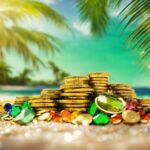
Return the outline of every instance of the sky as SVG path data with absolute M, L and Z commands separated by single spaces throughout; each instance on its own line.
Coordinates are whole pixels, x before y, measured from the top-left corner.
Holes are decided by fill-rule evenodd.
M 101 38 L 90 37 L 91 35 L 88 24 L 84 24 L 80 21 L 77 10 L 75 6 L 75 0 L 40 0 L 49 5 L 50 5 L 63 15 L 65 16 L 72 29 L 72 32 L 61 30 L 54 26 L 51 22 L 47 23 L 45 20 L 33 21 L 24 22 L 23 25 L 28 28 L 35 29 L 51 34 L 58 37 L 62 40 L 62 45 L 59 52 L 54 55 L 50 54 L 45 54 L 41 51 L 37 51 L 35 46 L 32 46 L 38 56 L 45 62 L 52 60 L 61 68 L 72 75 L 86 75 L 90 72 L 110 72 L 110 83 L 126 83 L 130 84 L 134 86 L 150 86 L 150 78 L 148 69 L 142 72 L 137 62 L 138 56 L 135 55 L 133 50 L 127 46 L 126 40 L 128 36 L 131 29 L 129 29 L 121 35 L 121 29 L 117 15 L 117 11 L 111 11 L 111 20 L 108 29 L 107 33 Z M 12 52 L 13 53 L 6 54 L 6 62 L 12 66 L 14 75 L 20 72 L 23 68 L 27 67 L 31 68 L 31 65 L 24 62 L 22 58 Z M 51 70 L 47 68 L 41 67 L 39 72 L 35 71 L 31 77 L 35 80 L 46 80 L 54 78 Z

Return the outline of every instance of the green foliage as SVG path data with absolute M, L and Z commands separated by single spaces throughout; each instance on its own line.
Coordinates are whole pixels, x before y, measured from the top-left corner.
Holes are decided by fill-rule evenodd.
M 124 28 L 125 30 L 129 25 L 133 25 L 137 27 L 131 32 L 131 33 L 128 39 L 128 42 L 130 46 L 134 47 L 134 48 L 141 59 L 141 61 L 145 62 L 147 66 L 150 61 L 150 0 L 132 0 L 121 10 L 120 15 L 122 17 L 122 21 L 120 22 L 125 22 L 126 24 Z M 79 9 L 79 13 L 81 17 L 81 20 L 85 21 L 90 22 L 91 26 L 91 33 L 93 33 L 93 35 L 99 35 L 101 36 L 106 30 L 108 22 L 109 17 L 108 16 L 109 12 L 108 14 L 109 9 L 115 8 L 119 8 L 121 6 L 122 2 L 128 2 L 125 0 L 76 0 L 77 2 L 77 6 Z
M 25 61 L 28 62 L 32 62 L 34 66 L 38 67 L 39 63 L 43 64 L 42 63 L 42 62 L 33 52 L 29 45 L 29 43 L 38 45 L 40 49 L 48 51 L 54 52 L 56 50 L 58 50 L 59 40 L 51 35 L 46 34 L 42 32 L 34 31 L 19 26 L 18 21 L 30 18 L 42 19 L 43 18 L 50 20 L 55 23 L 58 27 L 67 28 L 68 28 L 68 26 L 64 18 L 58 13 L 53 9 L 47 5 L 39 1 L 35 0 L 0 0 L 0 53 L 1 57 L 4 57 L 4 51 L 10 51 L 14 50 L 17 53 L 24 57 Z M 10 25 L 8 27 L 7 22 L 10 22 Z

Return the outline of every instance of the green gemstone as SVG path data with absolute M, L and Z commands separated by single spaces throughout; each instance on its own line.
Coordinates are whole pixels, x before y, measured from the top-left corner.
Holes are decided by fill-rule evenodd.
M 26 124 L 32 122 L 32 120 L 33 120 L 35 116 L 35 112 L 33 110 L 27 109 L 26 113 L 25 111 L 25 116 L 23 120 L 22 121 L 23 124 Z
M 97 108 L 106 113 L 114 114 L 117 113 L 120 113 L 124 111 L 125 109 L 125 105 L 126 105 L 123 99 L 121 98 L 116 97 L 112 95 L 102 95 L 98 96 L 95 100 L 96 106 L 99 107 Z
M 19 106 L 13 105 L 11 110 L 10 115 L 13 117 L 15 117 L 20 114 L 21 111 L 21 107 Z
M 99 125 L 105 125 L 109 123 L 109 118 L 106 114 L 102 113 L 100 113 L 96 115 L 93 119 L 94 124 Z
M 97 110 L 98 110 L 96 105 L 94 101 L 89 108 L 88 113 L 93 116 L 96 114 Z
M 15 121 L 21 124 L 27 124 L 31 122 L 33 121 L 31 120 L 33 120 L 35 116 L 35 112 L 33 110 L 29 109 L 23 109 L 19 115 L 15 118 L 14 117 L 14 121 Z
M 31 106 L 30 102 L 27 101 L 22 104 L 22 109 L 32 108 L 31 107 Z

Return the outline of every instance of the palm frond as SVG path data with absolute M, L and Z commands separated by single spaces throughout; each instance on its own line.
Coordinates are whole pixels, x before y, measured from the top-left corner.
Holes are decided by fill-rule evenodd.
M 103 35 L 103 34 L 106 30 L 108 22 L 108 14 L 107 7 L 108 1 L 106 0 L 77 0 L 77 7 L 78 7 L 81 18 L 84 22 L 88 22 L 90 23 L 91 33 L 94 35 Z
M 27 15 L 32 16 L 36 18 L 45 18 L 49 19 L 57 25 L 66 28 L 68 28 L 68 26 L 64 17 L 57 12 L 57 11 L 45 4 L 39 1 L 35 0 L 0 0 L 0 20 L 4 19 L 2 20 L 6 21 L 7 20 L 13 20 L 11 21 L 16 22 L 16 20 L 21 19 L 27 16 Z
M 139 63 L 143 62 L 142 63 L 147 66 L 150 64 L 150 14 L 150 1 L 148 0 L 133 0 L 121 11 L 120 15 L 124 15 L 123 16 L 122 22 L 126 22 L 126 24 L 124 28 L 124 31 L 129 25 L 133 25 L 137 26 L 132 32 L 129 36 L 128 41 L 129 45 L 133 47 L 136 51 L 136 53 L 139 53 L 140 57 Z

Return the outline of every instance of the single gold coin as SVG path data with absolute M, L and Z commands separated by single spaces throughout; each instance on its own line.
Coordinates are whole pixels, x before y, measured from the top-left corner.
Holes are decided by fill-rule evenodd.
M 79 96 L 84 97 L 88 97 L 89 95 L 90 94 L 82 93 L 61 93 L 61 96 L 69 96 L 74 97 L 72 96 L 79 97 L 77 96 L 81 97 Z
M 140 117 L 139 113 L 136 112 L 132 110 L 126 110 L 122 113 L 122 117 L 125 122 L 130 124 L 134 124 L 139 122 L 140 121 Z
M 87 111 L 87 108 L 63 108 L 63 110 L 67 110 L 71 112 L 78 111 L 83 112 Z
M 67 99 L 68 100 L 62 99 L 63 100 L 58 100 L 58 103 L 62 104 L 60 103 L 64 104 L 62 103 L 69 104 L 78 104 L 76 103 L 82 104 L 86 104 L 92 102 L 89 100 L 77 100 L 79 99 L 75 100 L 71 100 Z
M 89 76 L 90 78 L 99 77 L 108 77 L 109 75 L 110 74 L 105 72 L 101 72 L 99 73 L 90 73 Z
M 45 107 L 52 106 L 53 107 L 58 105 L 55 103 L 31 103 L 31 106 L 34 107 Z
M 77 99 L 82 100 L 87 100 L 88 98 L 89 97 L 76 96 L 63 96 L 63 99 L 75 100 L 79 100 Z
M 38 100 L 29 100 L 30 103 L 56 103 L 58 101 L 54 100 L 48 99 L 41 100 L 42 99 Z
M 54 105 L 54 107 L 36 107 L 34 108 L 36 112 L 41 111 L 57 111 L 57 109 Z
M 75 88 L 73 89 L 64 89 L 65 94 L 66 93 L 70 93 L 75 92 L 76 93 L 77 92 L 81 93 L 79 92 L 91 92 L 95 91 L 91 88 Z
M 85 76 L 68 76 L 70 77 L 65 77 L 64 80 L 64 82 L 75 81 L 80 81 L 78 80 L 82 81 L 86 81 L 89 80 L 89 77 Z
M 140 100 L 141 103 L 144 104 L 150 104 L 150 99 L 144 99 Z
M 89 84 L 85 84 L 79 85 L 73 84 L 75 85 L 64 85 L 60 87 L 62 89 L 60 90 L 68 89 L 73 88 L 71 89 L 76 88 L 90 88 Z
M 45 93 L 58 94 L 60 93 L 60 90 L 56 90 L 48 89 L 44 89 L 40 92 Z
M 68 107 L 75 108 L 80 108 L 87 107 L 91 104 L 85 103 L 87 104 L 61 104 L 61 107 L 63 107 L 70 108 Z
M 91 80 L 90 83 L 91 86 L 96 86 L 98 84 L 103 85 L 101 84 L 105 85 L 108 85 L 108 81 L 106 80 L 104 81 L 100 80 L 102 81 L 95 80 Z

